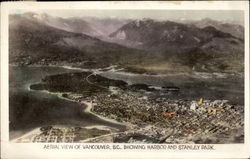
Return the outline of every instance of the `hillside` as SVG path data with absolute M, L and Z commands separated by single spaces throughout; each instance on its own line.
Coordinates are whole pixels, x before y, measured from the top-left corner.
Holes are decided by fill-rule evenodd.
M 45 13 L 39 14 L 31 12 L 30 12 L 20 15 L 24 18 L 39 22 L 47 25 L 58 29 L 63 30 L 70 32 L 77 33 L 81 33 L 92 36 L 100 36 L 101 34 L 96 30 L 86 21 L 84 19 L 72 17 L 70 18 L 64 18 L 51 16 Z
M 91 25 L 91 27 L 98 31 L 100 37 L 105 38 L 109 36 L 109 34 L 113 33 L 115 31 L 124 25 L 131 21 L 131 20 L 122 19 L 110 18 L 102 18 L 86 17 L 81 18 L 83 19 Z
M 180 23 L 169 21 L 158 21 L 150 19 L 132 20 L 123 20 L 107 19 L 85 18 L 87 19 L 71 18 L 65 19 L 56 17 L 52 17 L 45 14 L 40 15 L 31 13 L 26 13 L 19 15 L 10 15 L 9 39 L 10 45 L 10 62 L 22 65 L 37 64 L 46 65 L 50 64 L 57 65 L 57 64 L 72 65 L 83 67 L 103 67 L 113 65 L 117 65 L 127 68 L 136 72 L 142 72 L 151 71 L 155 72 L 176 71 L 194 71 L 217 72 L 242 72 L 244 67 L 244 39 L 239 38 L 227 32 L 223 32 L 215 27 L 209 25 L 205 27 L 201 28 L 194 25 Z M 108 39 L 106 34 L 118 27 L 118 29 L 110 34 Z M 94 35 L 90 36 L 84 33 L 84 30 Z M 100 33 L 99 35 L 94 33 Z
M 244 48 L 244 44 L 243 40 L 232 35 L 221 31 L 212 26 L 207 26 L 203 28 L 183 24 L 170 21 L 157 21 L 150 19 L 144 19 L 142 20 L 135 20 L 123 26 L 115 32 L 109 35 L 111 38 L 116 39 L 120 44 L 144 50 L 149 50 L 152 52 L 157 52 L 162 61 L 158 63 L 159 67 L 168 67 L 173 68 L 175 64 L 187 67 L 199 71 L 243 71 Z M 157 67 L 153 63 L 152 67 Z
M 136 20 L 129 23 L 123 26 L 119 29 L 110 35 L 110 37 L 120 40 L 126 41 L 130 41 L 137 44 L 138 48 L 151 50 L 163 52 L 180 52 L 187 51 L 196 47 L 198 47 L 207 42 L 211 41 L 214 37 L 223 38 L 233 38 L 232 34 L 222 32 L 211 26 L 206 27 L 201 29 L 194 26 L 190 26 L 183 24 L 170 21 L 157 21 L 150 19 L 145 19 L 141 20 Z
M 212 26 L 217 29 L 226 33 L 229 33 L 234 36 L 242 40 L 244 39 L 244 27 L 238 24 L 234 24 L 226 22 L 221 22 L 214 20 L 213 20 L 209 18 L 207 18 L 197 21 L 190 21 L 185 23 L 188 24 L 193 25 L 199 28 L 203 28 L 208 26 Z
M 27 18 L 26 16 L 18 15 L 11 15 L 10 18 L 9 36 L 10 50 L 10 62 L 24 65 L 31 64 L 55 64 L 59 62 L 70 63 L 75 63 L 80 62 L 91 61 L 100 66 L 105 65 L 110 65 L 120 63 L 134 63 L 138 62 L 139 58 L 137 57 L 141 57 L 142 51 L 137 50 L 124 47 L 119 45 L 106 42 L 100 40 L 96 38 L 83 34 L 70 32 L 53 27 L 41 22 L 31 18 Z

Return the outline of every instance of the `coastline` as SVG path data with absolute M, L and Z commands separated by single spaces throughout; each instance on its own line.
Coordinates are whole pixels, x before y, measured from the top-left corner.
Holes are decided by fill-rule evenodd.
M 86 105 L 87 105 L 87 109 L 86 107 L 84 111 L 88 113 L 90 113 L 94 115 L 103 120 L 117 124 L 124 125 L 124 124 L 113 119 L 108 118 L 104 116 L 102 116 L 98 114 L 97 113 L 92 111 L 93 106 L 94 107 L 92 102 L 83 101 L 79 102 L 82 103 Z
M 93 103 L 92 102 L 84 101 L 79 102 L 75 100 L 68 98 L 62 96 L 62 94 L 66 93 L 64 92 L 51 92 L 46 90 L 42 90 L 41 92 L 50 94 L 55 95 L 59 98 L 64 100 L 68 100 L 69 101 L 78 103 L 83 104 L 85 104 L 83 105 L 87 107 L 84 108 L 84 112 L 92 114 L 101 119 L 105 121 L 110 122 L 116 124 L 124 125 L 124 124 L 113 119 L 110 119 L 103 116 L 101 116 L 95 112 L 92 111 L 93 105 Z M 33 91 L 38 91 L 36 90 L 35 90 L 29 89 Z
M 160 99 L 160 101 L 156 101 L 159 99 L 150 100 L 142 98 L 138 98 L 136 92 L 133 96 L 133 92 L 129 91 L 129 92 L 124 91 L 117 94 L 113 92 L 110 92 L 111 94 L 98 94 L 94 97 L 87 97 L 86 99 L 81 94 L 77 94 L 70 92 L 51 92 L 47 90 L 42 90 L 42 92 L 51 94 L 55 95 L 59 98 L 73 102 L 76 102 L 84 105 L 85 107 L 83 111 L 94 115 L 103 120 L 117 124 L 125 125 L 128 129 L 122 133 L 118 134 L 113 134 L 118 138 L 122 136 L 121 138 L 125 138 L 130 135 L 131 140 L 139 134 L 145 141 L 148 137 L 150 138 L 148 142 L 156 142 L 160 141 L 170 134 L 169 133 L 173 130 L 167 128 L 169 124 L 180 126 L 179 130 L 180 128 L 181 133 L 172 135 L 166 143 L 185 143 L 194 142 L 192 138 L 192 132 L 185 132 L 181 127 L 187 125 L 187 120 L 194 121 L 200 116 L 197 112 L 192 111 L 188 110 L 187 117 L 181 115 L 179 120 L 179 113 L 174 118 L 163 115 L 164 110 L 160 107 L 159 103 L 165 106 L 173 105 L 177 110 L 177 108 L 183 111 L 183 106 L 189 107 L 192 101 L 184 101 L 180 99 L 170 101 L 166 99 Z M 202 136 L 207 135 L 200 132 L 195 136 L 193 136 L 195 140 L 199 140 Z M 81 70 L 78 68 L 74 68 L 62 66 L 64 69 Z M 130 114 L 132 116 L 126 117 L 127 113 L 131 111 L 136 114 Z M 230 105 L 226 105 L 226 109 L 231 110 Z M 205 101 L 209 104 L 216 101 Z M 164 122 L 169 123 L 163 127 Z M 120 111 L 123 113 L 119 114 L 116 113 Z M 201 110 L 206 114 L 206 110 Z M 202 117 L 202 121 L 207 119 Z M 62 96 L 66 93 L 66 97 Z M 98 105 L 97 107 L 93 106 L 96 104 Z M 148 109 L 152 107 L 153 110 Z M 172 112 L 174 110 L 167 110 Z M 105 136 L 112 136 L 112 134 Z M 102 140 L 100 135 L 99 139 Z M 117 103 L 113 103 L 114 100 Z M 117 121 L 123 121 L 121 123 Z M 211 138 L 214 138 L 212 134 Z M 176 137 L 181 139 L 175 139 Z M 93 138 L 94 141 L 97 138 Z M 232 142 L 231 140 L 226 142 Z M 31 90 L 32 91 L 38 91 L 36 90 Z M 197 123 L 192 123 L 191 125 Z M 125 142 L 130 142 L 129 140 Z M 113 97 L 112 93 L 114 93 Z M 78 96 L 80 97 L 78 100 Z M 117 106 L 121 105 L 121 107 Z M 189 138 L 185 137 L 189 136 Z M 90 139 L 86 141 L 90 141 Z
M 188 76 L 194 78 L 202 78 L 206 79 L 213 78 L 227 78 L 227 76 L 237 76 L 241 78 L 244 78 L 244 72 L 201 72 L 197 71 L 189 72 L 178 72 L 168 71 L 164 73 L 160 73 L 160 72 L 152 74 L 146 72 L 146 71 L 143 73 L 137 73 L 132 71 L 126 70 L 127 69 L 120 67 L 122 66 L 113 65 L 103 68 L 86 68 L 76 67 L 69 65 L 38 65 L 34 64 L 36 65 L 25 65 L 25 67 L 54 67 L 67 69 L 69 70 L 82 71 L 86 72 L 87 71 L 100 73 L 100 74 L 109 72 L 113 73 L 115 72 L 119 74 L 125 74 L 129 76 L 139 76 L 137 75 L 148 77 L 152 76 L 157 77 L 162 76 L 166 77 L 178 75 L 183 75 Z M 9 64 L 9 66 L 21 67 L 19 65 L 13 64 Z

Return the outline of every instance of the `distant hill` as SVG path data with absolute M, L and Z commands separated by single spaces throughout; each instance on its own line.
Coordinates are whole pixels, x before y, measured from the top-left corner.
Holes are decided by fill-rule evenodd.
M 110 35 L 111 38 L 116 39 L 121 44 L 132 47 L 144 50 L 148 50 L 152 52 L 156 52 L 161 53 L 161 58 L 166 60 L 185 65 L 191 67 L 195 69 L 199 68 L 203 70 L 229 70 L 235 68 L 232 70 L 242 70 L 244 64 L 240 64 L 240 60 L 242 62 L 244 58 L 244 43 L 242 39 L 234 36 L 232 34 L 220 31 L 214 27 L 209 25 L 203 28 L 200 28 L 193 25 L 188 25 L 174 22 L 170 21 L 157 21 L 150 19 L 144 19 L 142 20 L 135 20 L 123 26 L 119 29 Z
M 197 27 L 202 28 L 209 26 L 211 26 L 223 32 L 228 33 L 229 33 L 234 36 L 243 40 L 244 38 L 244 27 L 242 25 L 238 24 L 234 24 L 226 22 L 222 22 L 210 19 L 211 18 L 206 18 L 201 20 L 195 21 L 189 21 L 184 23 L 188 24 L 193 25 Z
M 110 35 L 110 37 L 120 40 L 133 42 L 135 44 L 137 44 L 137 48 L 152 50 L 156 50 L 162 52 L 172 51 L 176 52 L 180 52 L 200 46 L 205 43 L 211 40 L 215 37 L 224 38 L 235 38 L 231 34 L 222 32 L 218 30 L 212 26 L 208 26 L 201 29 L 194 26 L 187 26 L 187 25 L 170 21 L 157 21 L 150 19 L 145 19 L 141 20 L 136 20 L 129 23 L 123 26 L 119 29 Z
M 88 17 L 84 17 L 81 19 L 83 19 L 91 25 L 91 27 L 98 31 L 98 32 L 102 38 L 108 37 L 109 35 L 127 23 L 131 21 L 132 20 L 127 19 L 123 19 L 109 18 L 102 18 Z
M 115 31 L 128 22 L 130 21 L 128 20 L 123 20 L 112 18 L 105 18 L 85 17 L 72 17 L 64 18 L 52 16 L 45 13 L 41 13 L 41 14 L 30 12 L 28 12 L 21 15 L 24 17 L 34 21 L 39 21 L 37 22 L 43 23 L 49 26 L 70 32 L 77 33 L 82 33 L 91 36 L 95 37 L 104 38 L 110 34 L 111 33 Z
M 93 28 L 89 23 L 82 19 L 78 18 L 73 18 L 75 17 L 69 18 L 64 18 L 51 16 L 45 13 L 39 14 L 31 12 L 30 12 L 20 15 L 24 18 L 26 18 L 30 20 L 39 22 L 58 29 L 63 30 L 70 32 L 77 33 L 81 33 L 92 36 L 97 36 L 101 35 L 98 31 Z
M 92 61 L 100 64 L 104 64 L 109 65 L 109 64 L 126 63 L 135 63 L 139 60 L 138 56 L 141 57 L 142 51 L 137 50 L 124 47 L 119 45 L 106 42 L 100 40 L 96 38 L 80 33 L 76 33 L 70 32 L 50 26 L 48 24 L 26 16 L 20 15 L 10 15 L 9 37 L 10 55 L 10 62 L 14 63 L 27 64 L 50 64 L 60 62 L 73 63 L 87 61 Z
M 112 65 L 117 65 L 134 69 L 140 69 L 158 71 L 185 71 L 232 72 L 243 71 L 244 65 L 244 40 L 227 32 L 224 32 L 211 25 L 206 26 L 201 28 L 190 24 L 185 24 L 169 21 L 158 21 L 150 19 L 132 20 L 125 20 L 123 23 L 121 20 L 88 18 L 83 19 L 75 18 L 71 18 L 65 19 L 52 17 L 42 14 L 24 13 L 26 14 L 10 15 L 9 38 L 10 48 L 10 62 L 23 65 L 36 64 L 56 64 L 60 63 L 84 66 L 102 67 Z M 116 28 L 116 30 L 110 34 L 108 39 L 106 35 Z M 92 34 L 91 36 L 84 33 L 86 32 Z M 140 70 L 133 70 L 139 72 L 144 72 Z

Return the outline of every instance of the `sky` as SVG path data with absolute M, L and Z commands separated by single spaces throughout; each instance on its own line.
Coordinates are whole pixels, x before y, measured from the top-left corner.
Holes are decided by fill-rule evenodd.
M 130 19 L 135 19 L 150 18 L 160 20 L 198 20 L 206 18 L 209 18 L 220 21 L 231 21 L 243 24 L 244 19 L 243 14 L 244 16 L 243 11 L 235 10 L 45 10 L 36 11 L 39 13 L 46 13 L 53 16 L 61 17 L 65 18 L 72 17 L 88 17 L 109 18 Z M 20 12 L 21 13 L 24 11 Z

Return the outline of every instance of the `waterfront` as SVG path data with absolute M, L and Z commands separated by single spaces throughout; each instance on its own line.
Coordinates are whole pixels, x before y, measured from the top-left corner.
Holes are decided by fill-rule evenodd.
M 83 126 L 103 125 L 113 127 L 119 129 L 124 129 L 124 126 L 103 120 L 96 116 L 90 113 L 84 111 L 86 107 L 82 104 L 63 99 L 54 94 L 51 94 L 39 91 L 33 91 L 28 88 L 32 84 L 38 83 L 46 76 L 56 74 L 71 72 L 77 72 L 77 70 L 68 69 L 57 67 L 22 67 L 10 66 L 9 101 L 10 139 L 14 139 L 21 136 L 35 128 L 50 125 L 78 126 Z
M 47 141 L 76 141 L 71 137 L 79 134 L 77 130 L 69 136 L 70 140 L 63 140 L 64 132 L 70 132 L 78 127 L 82 128 L 81 135 L 82 142 L 113 142 L 184 143 L 188 143 L 192 142 L 203 143 L 214 143 L 243 142 L 242 136 L 244 123 L 243 121 L 244 113 L 242 102 L 244 98 L 242 78 L 231 74 L 194 74 L 181 73 L 161 75 L 156 75 L 134 74 L 110 70 L 103 72 L 84 72 L 80 69 L 67 69 L 59 67 L 33 67 L 10 67 L 10 137 L 14 139 L 30 131 L 35 128 L 43 128 L 47 126 L 53 126 L 53 131 L 41 131 L 31 141 L 36 142 Z M 119 134 L 117 131 L 89 130 L 84 128 L 91 126 L 104 126 L 119 130 Z M 195 109 L 191 108 L 192 103 L 202 98 L 202 103 Z M 30 90 L 30 86 L 41 85 L 47 86 L 40 90 Z M 163 90 L 169 87 L 174 88 L 179 88 L 177 92 Z M 59 132 L 63 132 L 52 136 L 43 135 L 54 131 Z M 94 132 L 99 135 L 89 135 Z M 234 132 L 237 136 L 230 136 Z M 231 124 L 228 124 L 229 121 L 235 121 Z M 213 111 L 218 112 L 214 114 Z M 123 125 L 119 124 L 121 121 Z

